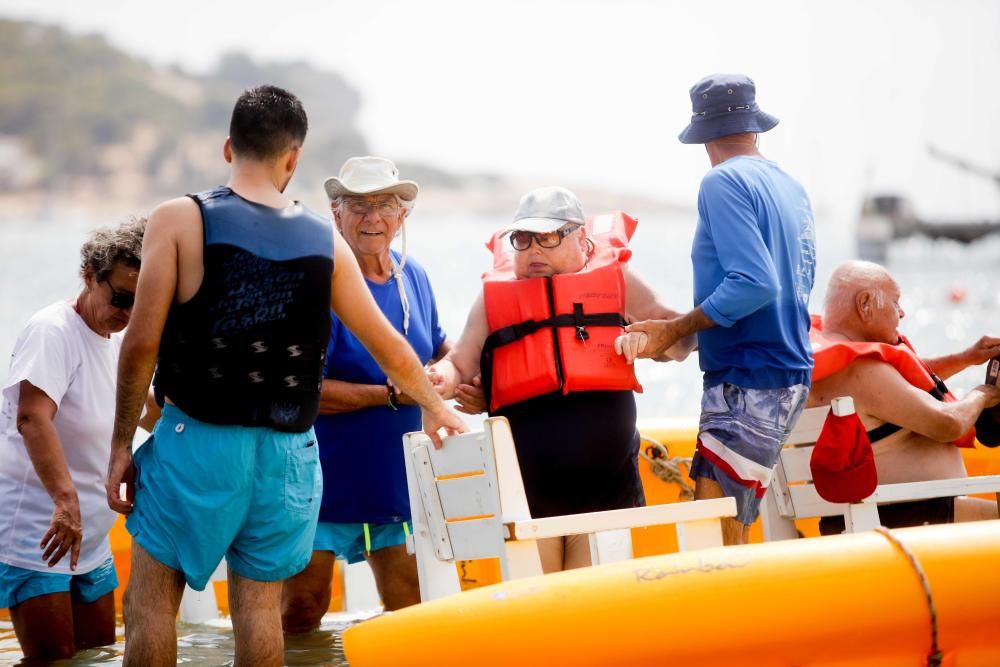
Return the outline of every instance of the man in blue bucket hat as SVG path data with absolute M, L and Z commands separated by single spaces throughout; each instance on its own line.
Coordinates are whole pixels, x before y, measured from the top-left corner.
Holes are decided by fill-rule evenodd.
M 779 119 L 761 110 L 756 101 L 754 81 L 741 74 L 716 74 L 701 79 L 689 90 L 694 114 L 679 138 L 682 143 L 705 145 L 712 167 L 701 183 L 698 199 L 699 218 L 692 249 L 695 309 L 677 319 L 637 322 L 626 329 L 635 339 L 631 347 L 642 357 L 658 357 L 679 339 L 697 332 L 704 389 L 697 447 L 690 473 L 696 484 L 696 499 L 734 496 L 738 506 L 737 518 L 722 520 L 726 544 L 745 543 L 781 448 L 807 400 L 812 366 L 807 305 L 813 285 L 816 253 L 813 214 L 804 188 L 775 163 L 764 158 L 758 150 L 758 135 L 775 127 Z

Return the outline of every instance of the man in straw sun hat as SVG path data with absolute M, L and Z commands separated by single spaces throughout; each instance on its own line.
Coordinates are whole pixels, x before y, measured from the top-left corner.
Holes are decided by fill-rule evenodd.
M 704 386 L 698 444 L 690 475 L 696 481 L 696 498 L 736 497 L 738 508 L 737 519 L 723 519 L 725 543 L 746 543 L 749 527 L 759 514 L 759 503 L 769 483 L 777 455 L 801 411 L 809 391 L 812 364 L 807 306 L 814 279 L 815 239 L 813 216 L 805 189 L 775 163 L 764 158 L 758 150 L 758 135 L 775 127 L 779 120 L 761 110 L 756 101 L 754 81 L 742 74 L 714 74 L 699 81 L 689 90 L 694 114 L 679 138 L 682 143 L 704 144 L 712 167 L 701 183 L 698 199 L 699 218 L 692 249 L 695 309 L 676 319 L 633 323 L 628 331 L 639 336 L 639 356 L 657 356 L 681 337 L 697 332 Z
M 329 606 L 334 559 L 338 556 L 352 563 L 366 560 L 371 566 L 379 593 L 388 611 L 420 602 L 415 556 L 406 554 L 405 539 L 409 528 L 410 512 L 401 439 L 403 433 L 420 430 L 420 410 L 411 397 L 394 386 L 362 343 L 335 317 L 326 357 L 320 411 L 315 427 L 325 485 L 311 561 L 305 570 L 284 582 L 282 616 L 285 632 L 300 633 L 315 630 Z M 440 359 L 451 348 L 438 319 L 436 301 L 426 271 L 405 252 L 406 221 L 416 201 L 418 186 L 413 181 L 401 180 L 394 164 L 383 157 L 348 158 L 337 175 L 324 182 L 336 227 L 352 251 L 375 302 L 393 327 L 405 338 L 423 364 Z M 400 252 L 389 247 L 396 236 L 403 237 Z

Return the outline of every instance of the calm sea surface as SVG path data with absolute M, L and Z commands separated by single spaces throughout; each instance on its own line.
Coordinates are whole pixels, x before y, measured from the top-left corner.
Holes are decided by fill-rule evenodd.
M 899 242 L 891 249 L 887 262 L 901 286 L 906 317 L 900 326 L 924 357 L 962 350 L 984 333 L 1000 334 L 1000 238 L 987 239 L 969 246 L 916 238 Z M 69 219 L 0 222 L 0 353 L 6 358 L 22 325 L 36 310 L 59 299 L 72 297 L 79 289 L 78 252 L 88 230 L 106 221 Z M 417 209 L 408 223 L 408 252 L 425 266 L 435 289 L 442 321 L 451 336 L 459 335 L 468 308 L 479 289 L 479 276 L 490 258 L 482 244 L 506 219 L 494 217 L 435 216 Z M 654 288 L 666 304 L 681 311 L 690 308 L 692 280 L 689 253 L 694 217 L 648 218 L 639 211 L 640 225 L 633 242 L 632 269 Z M 638 375 L 646 391 L 637 397 L 640 418 L 695 415 L 700 401 L 700 375 L 695 354 L 684 364 L 639 363 Z M 821 312 L 826 281 L 835 265 L 854 256 L 854 221 L 827 218 L 817 215 L 818 260 L 816 285 L 811 302 L 811 311 Z M 179 660 L 195 665 L 232 664 L 232 632 L 223 626 L 181 626 Z M 329 616 L 319 634 L 289 643 L 285 659 L 289 665 L 344 665 L 339 632 L 350 620 Z M 16 663 L 21 657 L 10 626 L 0 621 L 0 665 Z M 83 655 L 72 664 L 120 664 L 122 643 Z M 982 368 L 966 370 L 948 383 L 960 395 L 982 380 Z M 0 382 L 6 382 L 7 364 L 0 366 Z

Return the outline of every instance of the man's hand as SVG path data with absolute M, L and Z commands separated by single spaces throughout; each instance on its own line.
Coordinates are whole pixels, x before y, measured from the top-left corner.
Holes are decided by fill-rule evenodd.
M 47 561 L 49 567 L 55 566 L 68 551 L 70 555 L 70 569 L 75 570 L 77 565 L 83 537 L 82 524 L 78 499 L 75 495 L 71 498 L 62 499 L 56 501 L 49 529 L 42 538 L 39 546 L 43 551 L 42 560 Z
M 968 366 L 980 365 L 994 357 L 1000 355 L 1000 338 L 989 336 L 984 336 L 962 353 L 965 360 Z
M 487 408 L 485 400 L 485 393 L 482 387 L 481 376 L 477 375 L 472 381 L 472 384 L 459 384 L 455 392 L 454 397 L 457 403 L 456 409 L 460 412 L 471 415 L 476 415 L 485 412 Z
M 465 433 L 468 429 L 463 420 L 443 403 L 439 404 L 433 411 L 423 409 L 423 430 L 431 439 L 435 448 L 440 449 L 443 445 L 440 429 L 444 428 L 446 436 L 450 436 Z
M 108 478 L 106 482 L 106 491 L 108 504 L 111 509 L 121 514 L 128 514 L 132 511 L 134 496 L 134 485 L 135 471 L 132 456 L 131 447 L 113 445 L 108 472 Z M 125 493 L 121 495 L 122 485 L 125 484 Z
M 626 332 L 620 335 L 615 339 L 614 346 L 616 353 L 623 356 L 628 364 L 632 364 L 640 355 L 645 349 L 648 343 L 648 335 L 641 331 L 636 331 L 632 332 Z
M 983 384 L 974 388 L 972 391 L 977 391 L 981 393 L 985 396 L 985 402 L 984 409 L 992 408 L 1000 403 L 1000 387 L 995 385 Z
M 626 334 L 644 334 L 645 340 L 638 336 L 636 342 L 636 358 L 658 358 L 663 356 L 668 349 L 684 337 L 688 332 L 682 329 L 681 324 L 682 317 L 668 320 L 647 320 L 631 324 L 626 327 Z M 616 349 L 619 347 L 616 340 Z
M 455 397 L 459 383 L 459 378 L 457 370 L 453 364 L 446 359 L 444 359 L 429 367 L 427 373 L 428 378 L 437 394 L 444 400 L 448 400 Z

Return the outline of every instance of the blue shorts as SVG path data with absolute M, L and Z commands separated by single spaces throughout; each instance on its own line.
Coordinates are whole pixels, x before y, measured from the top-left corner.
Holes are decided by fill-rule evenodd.
M 806 403 L 810 387 L 802 385 L 773 389 L 751 389 L 723 383 L 704 390 L 697 446 L 690 472 L 690 478 L 706 477 L 717 482 L 725 495 L 736 499 L 738 512 L 736 519 L 749 526 L 759 515 L 760 502 L 770 482 L 778 456 Z
M 317 551 L 331 551 L 351 564 L 364 560 L 367 553 L 405 543 L 410 526 L 409 522 L 382 524 L 320 522 L 317 528 L 313 549 Z
M 135 453 L 136 483 L 135 502 L 125 525 L 133 537 L 155 560 L 183 573 L 188 584 L 196 590 L 203 590 L 223 556 L 231 569 L 240 575 L 258 581 L 278 581 L 304 570 L 310 560 L 322 493 L 322 479 L 315 437 L 311 429 L 304 433 L 284 433 L 267 428 L 208 424 L 191 418 L 175 406 L 167 404 L 149 439 Z
M 87 604 L 94 602 L 109 593 L 113 592 L 118 585 L 113 559 L 110 558 L 92 571 L 80 574 L 69 574 L 37 571 L 0 563 L 0 608 L 11 608 L 32 598 L 55 593 L 70 593 L 73 602 Z

